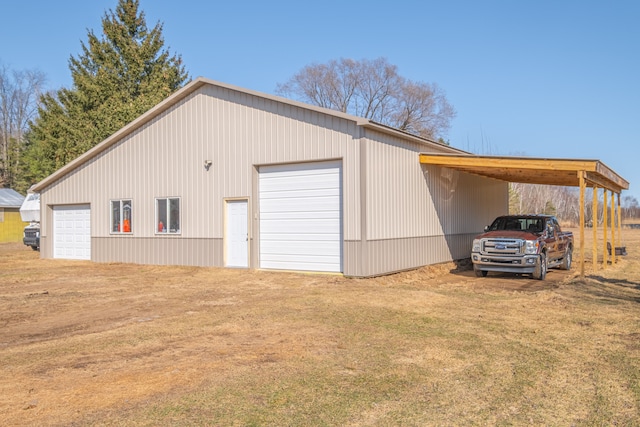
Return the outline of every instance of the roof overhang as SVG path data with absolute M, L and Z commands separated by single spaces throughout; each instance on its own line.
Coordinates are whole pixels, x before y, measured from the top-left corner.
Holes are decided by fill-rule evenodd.
M 598 160 L 533 158 L 527 157 L 487 156 L 445 154 L 420 153 L 420 163 L 445 167 L 464 172 L 509 182 L 566 186 L 580 186 L 580 180 L 581 174 L 588 184 L 617 193 L 629 189 L 629 183 L 611 169 Z

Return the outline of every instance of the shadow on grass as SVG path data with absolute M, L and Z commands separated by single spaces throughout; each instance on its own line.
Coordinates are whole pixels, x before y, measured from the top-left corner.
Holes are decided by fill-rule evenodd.
M 626 301 L 631 302 L 640 303 L 640 283 L 624 279 L 607 278 L 597 275 L 590 275 L 583 279 L 577 278 L 571 284 L 581 286 L 581 289 L 588 294 L 601 299 L 605 302 Z
M 620 279 L 606 278 L 601 276 L 591 275 L 587 278 L 603 283 L 618 285 L 627 288 L 631 289 L 640 290 L 640 282 L 636 282 L 625 279 Z
M 453 274 L 460 273 L 468 271 L 473 270 L 473 265 L 471 261 L 471 258 L 467 258 L 463 259 L 455 260 L 452 262 L 455 264 L 455 268 L 451 269 L 449 272 Z

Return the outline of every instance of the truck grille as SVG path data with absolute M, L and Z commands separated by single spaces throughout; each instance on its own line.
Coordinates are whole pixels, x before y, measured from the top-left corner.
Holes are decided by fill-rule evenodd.
M 38 230 L 35 230 L 25 229 L 24 232 L 25 237 L 36 238 L 37 236 Z
M 483 239 L 482 246 L 482 253 L 489 255 L 520 255 L 524 253 L 524 240 L 520 239 Z

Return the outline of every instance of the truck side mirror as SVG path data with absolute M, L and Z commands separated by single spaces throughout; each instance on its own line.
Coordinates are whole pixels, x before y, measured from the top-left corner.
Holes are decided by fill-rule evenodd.
M 488 232 L 489 230 L 489 225 L 488 225 L 484 227 L 484 232 Z

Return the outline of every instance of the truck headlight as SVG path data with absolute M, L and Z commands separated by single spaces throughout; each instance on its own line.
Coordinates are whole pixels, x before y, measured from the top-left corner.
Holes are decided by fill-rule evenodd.
M 539 243 L 538 241 L 527 240 L 526 242 L 525 249 L 525 254 L 536 254 L 538 253 Z
M 472 252 L 481 252 L 481 240 L 479 239 L 474 239 L 473 242 L 472 248 Z

